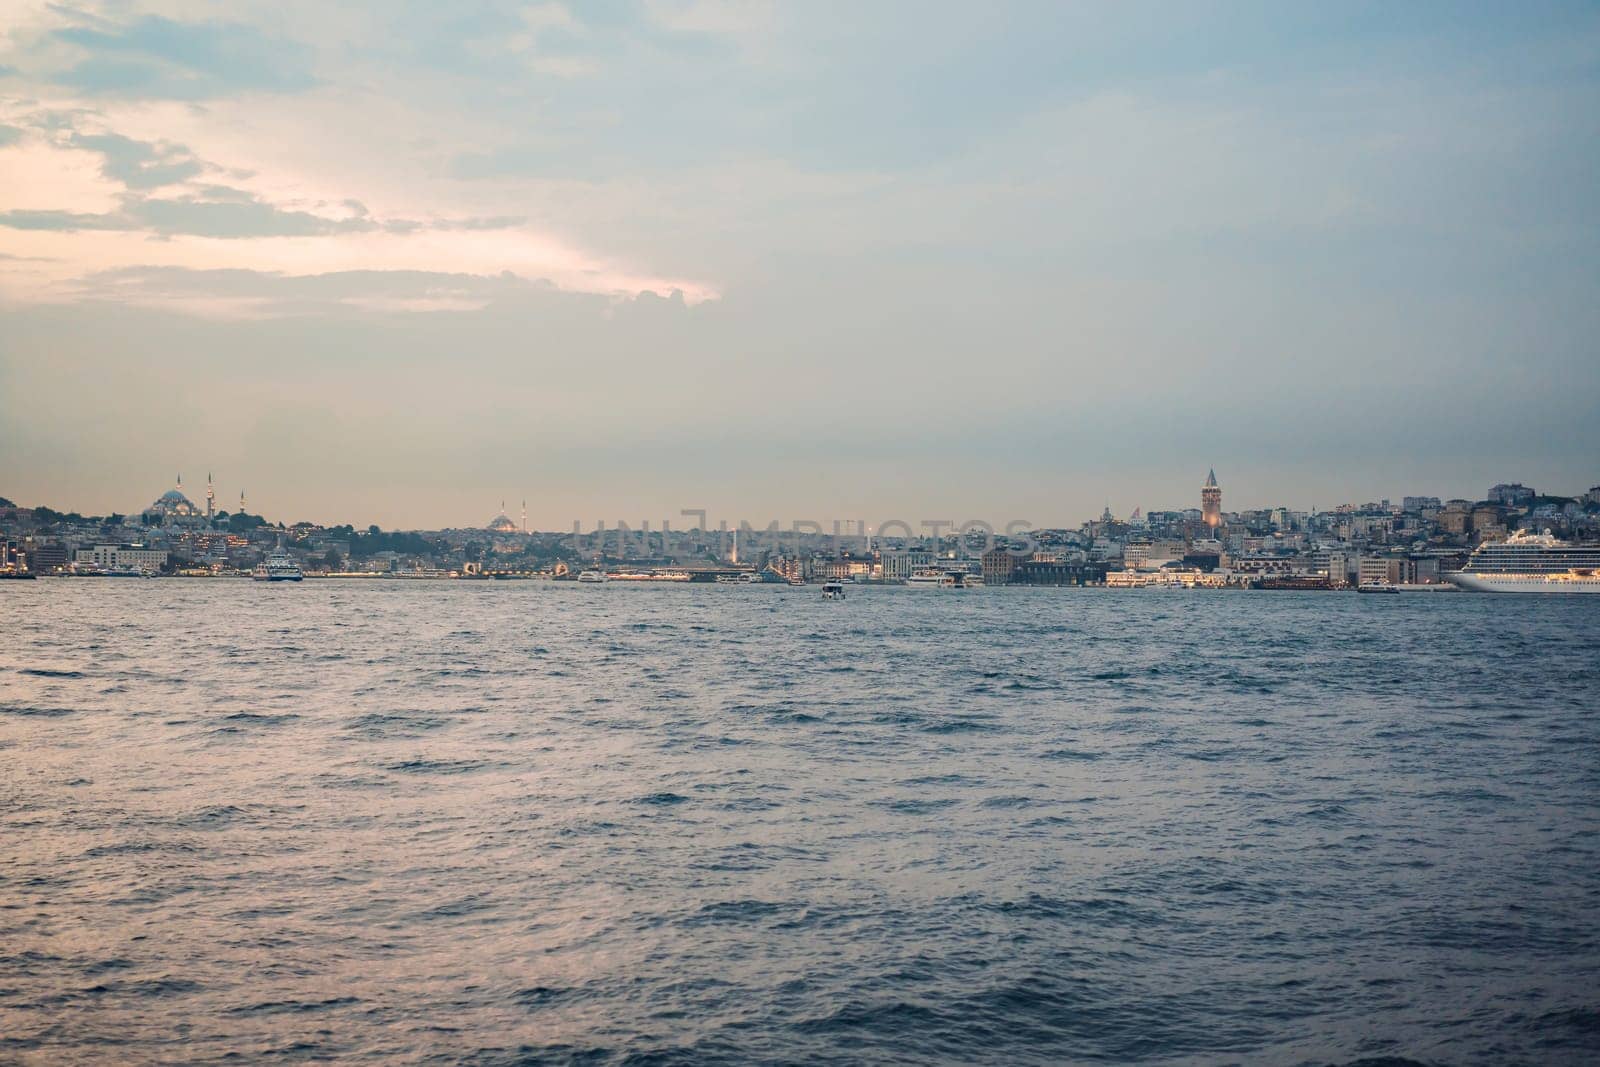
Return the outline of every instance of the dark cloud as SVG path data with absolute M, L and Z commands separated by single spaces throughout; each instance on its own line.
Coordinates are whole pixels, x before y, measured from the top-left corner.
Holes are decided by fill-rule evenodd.
M 54 31 L 53 38 L 83 50 L 87 55 L 70 67 L 51 76 L 52 81 L 94 95 L 173 99 L 203 99 L 252 90 L 293 92 L 313 86 L 310 50 L 301 43 L 275 38 L 252 26 L 222 21 L 181 22 L 157 16 L 146 16 L 119 24 L 104 20 Z

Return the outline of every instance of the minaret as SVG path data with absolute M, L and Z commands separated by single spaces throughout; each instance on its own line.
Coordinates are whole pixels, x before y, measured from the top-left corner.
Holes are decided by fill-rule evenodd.
M 1222 494 L 1213 469 L 1208 472 L 1208 476 L 1202 490 L 1202 504 L 1203 518 L 1205 523 L 1214 533 L 1221 524 L 1221 502 Z
M 215 495 L 212 474 L 208 472 L 207 482 L 206 507 L 206 516 L 208 524 L 214 521 L 215 505 Z
M 241 488 L 239 506 L 239 513 L 242 514 L 246 513 L 246 500 L 245 493 Z
M 524 497 L 521 503 L 521 523 L 522 533 L 526 535 L 528 533 L 527 512 L 526 501 Z

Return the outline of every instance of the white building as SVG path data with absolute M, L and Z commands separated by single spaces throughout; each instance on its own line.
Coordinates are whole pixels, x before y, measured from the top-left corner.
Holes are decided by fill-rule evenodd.
M 933 553 L 919 550 L 890 550 L 881 552 L 882 577 L 889 580 L 908 578 L 918 568 L 933 565 L 935 558 Z
M 74 562 L 80 565 L 92 565 L 102 570 L 128 568 L 143 570 L 158 570 L 167 563 L 168 551 L 151 549 L 140 546 L 124 546 L 104 544 L 77 550 Z

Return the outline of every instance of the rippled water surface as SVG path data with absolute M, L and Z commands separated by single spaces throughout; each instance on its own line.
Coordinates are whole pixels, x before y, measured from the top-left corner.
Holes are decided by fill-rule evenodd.
M 1594 1062 L 1600 1040 L 1600 598 L 866 589 L 829 604 L 814 589 L 535 584 L 46 580 L 0 584 L 0 1058 L 53 1063 L 324 1059 L 427 1062 L 1079 1062 L 1116 1060 L 1338 1062 L 1386 1056 L 1445 1063 Z

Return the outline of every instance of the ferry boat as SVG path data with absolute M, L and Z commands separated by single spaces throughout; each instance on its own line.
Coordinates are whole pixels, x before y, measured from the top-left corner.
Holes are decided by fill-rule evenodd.
M 822 589 L 822 594 L 824 599 L 831 600 L 841 600 L 845 598 L 845 589 L 843 581 L 833 580 L 823 582 Z
M 266 559 L 256 565 L 252 574 L 253 579 L 257 581 L 302 581 L 303 574 L 299 566 L 287 552 L 280 548 L 269 554 Z
M 964 589 L 983 587 L 984 583 L 980 573 L 957 568 L 937 567 L 922 567 L 914 570 L 906 580 L 906 586 L 914 588 Z
M 603 571 L 591 569 L 581 571 L 578 575 L 576 580 L 581 583 L 604 583 L 608 581 L 608 577 Z
M 1471 591 L 1533 593 L 1600 593 L 1600 544 L 1574 544 L 1560 540 L 1546 530 L 1540 534 L 1518 531 L 1505 541 L 1485 543 L 1473 552 L 1465 568 L 1449 577 L 1460 588 Z

